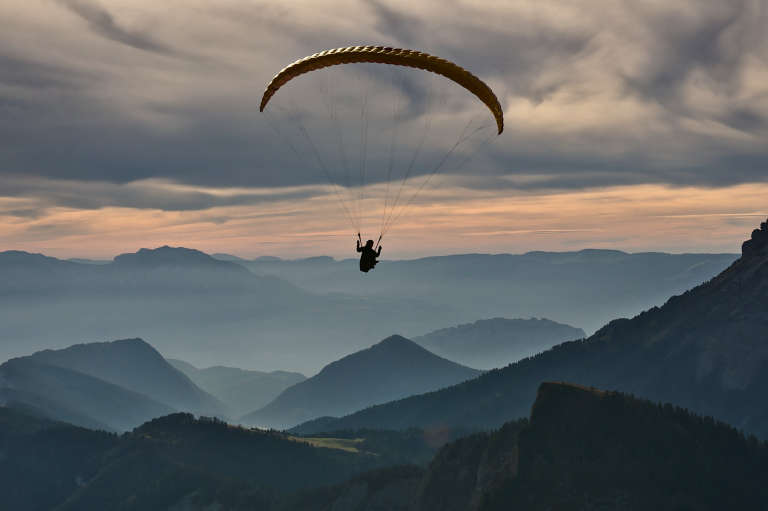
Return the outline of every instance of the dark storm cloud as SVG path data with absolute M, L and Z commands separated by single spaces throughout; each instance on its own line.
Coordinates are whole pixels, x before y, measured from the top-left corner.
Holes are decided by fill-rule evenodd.
M 96 3 L 85 0 L 57 0 L 58 3 L 64 6 L 83 19 L 92 31 L 110 40 L 141 50 L 164 54 L 171 54 L 176 53 L 173 49 L 156 41 L 150 36 L 139 31 L 131 30 L 121 26 L 109 11 Z
M 178 188 L 164 183 L 152 182 L 141 182 L 122 185 L 102 182 L 56 181 L 28 178 L 21 176 L 6 176 L 0 180 L 0 186 L 8 195 L 20 198 L 36 199 L 38 208 L 13 209 L 0 213 L 29 218 L 36 218 L 46 207 L 57 206 L 88 210 L 98 209 L 106 207 L 130 207 L 168 211 L 190 211 L 203 210 L 217 207 L 262 204 L 277 201 L 293 200 L 297 201 L 319 195 L 319 191 L 305 188 L 297 191 L 284 191 L 260 194 L 252 193 L 230 193 L 225 195 Z
M 477 180 L 468 178 L 464 183 L 468 188 L 487 189 L 502 189 L 507 188 L 531 191 L 544 190 L 575 190 L 595 187 L 625 185 L 656 184 L 678 186 L 722 187 L 736 184 L 768 182 L 768 159 L 764 153 L 732 154 L 716 157 L 704 164 L 688 166 L 661 166 L 646 154 L 625 155 L 620 159 L 575 158 L 564 156 L 520 155 L 513 158 L 500 154 L 495 157 L 497 165 L 507 165 L 505 175 Z M 516 176 L 537 176 L 532 180 L 517 180 Z
M 447 26 L 442 19 L 432 23 L 426 18 L 419 18 L 386 5 L 378 0 L 368 0 L 375 15 L 375 26 L 378 32 L 393 38 L 403 47 L 420 46 L 428 36 L 430 51 L 471 67 L 472 72 L 486 78 L 504 78 L 506 90 L 496 91 L 503 96 L 509 90 L 538 102 L 567 80 L 564 76 L 561 83 L 549 83 L 543 86 L 534 84 L 539 72 L 558 61 L 563 61 L 574 57 L 586 50 L 594 34 L 575 29 L 569 30 L 556 29 L 540 22 L 513 24 L 503 26 L 487 25 L 482 18 L 482 7 L 462 6 L 453 1 L 445 1 L 445 10 L 454 9 L 458 14 Z
M 37 89 L 73 89 L 82 84 L 84 77 L 60 66 L 44 64 L 0 54 L 0 85 Z
M 419 39 L 419 35 L 423 35 L 424 22 L 402 11 L 398 11 L 377 0 L 367 0 L 366 3 L 372 8 L 374 19 L 373 25 L 380 34 L 390 37 L 399 42 L 402 46 L 409 47 L 415 46 Z
M 0 209 L 0 215 L 34 220 L 43 216 L 46 210 L 42 208 L 25 208 L 23 209 L 14 209 L 4 210 Z
M 676 10 L 638 2 L 624 5 L 583 2 L 579 19 L 558 19 L 560 4 L 534 4 L 518 13 L 506 5 L 493 12 L 477 3 L 446 2 L 399 7 L 377 0 L 354 5 L 357 24 L 329 15 L 330 7 L 314 3 L 301 10 L 284 4 L 209 6 L 212 16 L 174 4 L 162 11 L 184 15 L 184 32 L 165 31 L 167 18 L 146 26 L 148 16 L 127 22 L 117 7 L 80 0 L 56 0 L 104 40 L 98 52 L 49 53 L 46 48 L 11 46 L 0 37 L 0 175 L 8 177 L 0 195 L 39 196 L 44 204 L 91 209 L 112 205 L 177 210 L 205 209 L 223 205 L 252 204 L 265 199 L 260 194 L 228 196 L 144 186 L 117 186 L 151 178 L 212 187 L 273 187 L 325 184 L 326 180 L 313 159 L 298 160 L 270 128 L 267 115 L 258 113 L 258 100 L 264 83 L 290 60 L 329 47 L 366 42 L 415 47 L 454 60 L 489 82 L 510 108 L 529 108 L 528 113 L 508 112 L 508 129 L 473 163 L 477 168 L 466 182 L 470 188 L 569 189 L 622 184 L 658 183 L 715 186 L 766 180 L 768 161 L 768 109 L 748 71 L 768 64 L 767 10 L 761 2 L 682 3 Z M 556 100 L 563 108 L 593 100 L 597 120 L 579 128 L 581 119 L 564 117 L 544 123 L 538 112 Z M 406 119 L 422 116 L 430 104 L 418 80 L 407 78 L 398 85 L 409 102 Z M 637 116 L 623 125 L 613 119 L 619 101 L 634 99 Z M 115 63 L 106 56 L 115 43 L 140 50 Z M 154 59 L 152 54 L 183 55 L 210 50 L 206 60 Z M 40 33 L 41 47 L 56 48 L 58 36 Z M 40 178 L 35 186 L 11 183 L 17 175 Z M 427 174 L 432 167 L 419 165 L 413 173 Z M 370 183 L 385 178 L 371 169 Z M 530 173 L 540 178 L 529 181 L 515 179 Z M 427 147 L 424 154 L 441 154 L 437 148 Z M 391 79 L 385 72 L 377 78 L 382 84 Z M 300 194 L 282 198 L 300 200 Z
M 751 2 L 744 0 L 721 1 L 713 8 L 701 10 L 694 19 L 692 10 L 665 12 L 663 17 L 655 13 L 643 13 L 641 6 L 629 7 L 639 15 L 645 14 L 651 39 L 649 47 L 650 65 L 642 69 L 642 73 L 624 77 L 628 90 L 641 95 L 647 100 L 656 101 L 675 111 L 684 111 L 684 85 L 694 72 L 702 73 L 702 79 L 709 79 L 712 87 L 722 94 L 734 93 L 738 88 L 740 71 L 756 37 L 763 37 L 764 24 L 755 25 L 754 16 L 766 23 L 765 11 L 749 9 Z
M 722 115 L 718 117 L 719 121 L 732 128 L 740 131 L 749 133 L 760 132 L 764 132 L 768 131 L 768 117 L 751 109 L 744 107 L 738 107 L 730 109 Z

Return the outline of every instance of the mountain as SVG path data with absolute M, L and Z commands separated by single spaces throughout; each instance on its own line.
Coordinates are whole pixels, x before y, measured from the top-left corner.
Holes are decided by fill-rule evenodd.
M 403 329 L 421 332 L 432 330 L 456 316 L 456 311 L 406 297 L 380 299 L 374 291 L 364 297 L 310 293 L 280 278 L 254 274 L 235 262 L 218 260 L 200 251 L 179 247 L 163 247 L 119 255 L 109 264 L 84 264 L 18 251 L 0 252 L 0 320 L 3 341 L 0 345 L 0 360 L 29 354 L 30 349 L 59 348 L 72 344 L 71 340 L 138 337 L 155 339 L 157 348 L 166 354 L 183 358 L 200 367 L 215 365 L 263 367 L 286 367 L 312 372 L 350 352 L 363 348 L 391 333 L 392 318 Z M 353 265 L 349 270 L 359 273 Z
M 323 429 L 347 429 L 374 427 L 391 429 L 443 425 L 480 428 L 494 428 L 509 420 L 525 416 L 533 402 L 538 385 L 543 381 L 566 381 L 603 388 L 613 388 L 654 400 L 672 402 L 702 414 L 712 416 L 768 439 L 768 344 L 768 241 L 748 245 L 742 257 L 713 279 L 632 318 L 613 321 L 585 340 L 566 342 L 538 355 L 486 373 L 473 380 L 435 392 L 373 407 L 323 425 Z M 768 229 L 764 223 L 760 231 L 768 238 Z
M 184 359 L 200 367 L 215 365 L 272 369 L 280 367 L 310 373 L 351 352 L 362 349 L 391 334 L 393 324 L 408 337 L 423 335 L 436 329 L 489 317 L 545 317 L 583 327 L 588 333 L 612 317 L 632 315 L 715 275 L 735 259 L 730 254 L 634 254 L 598 250 L 564 253 L 537 252 L 520 255 L 469 254 L 404 261 L 385 260 L 370 274 L 359 273 L 355 260 L 336 261 L 326 256 L 292 261 L 266 257 L 250 261 L 222 261 L 192 249 L 166 246 L 119 255 L 108 264 L 85 264 L 21 252 L 0 252 L 0 319 L 3 341 L 0 345 L 0 360 L 28 354 L 32 350 L 63 347 L 83 339 L 152 338 L 162 353 Z
M 194 268 L 222 270 L 235 273 L 244 274 L 247 270 L 242 266 L 230 261 L 222 261 L 200 251 L 181 247 L 163 246 L 155 249 L 142 248 L 138 252 L 122 254 L 115 257 L 113 264 L 117 267 L 147 270 L 161 268 L 165 270 L 176 268 Z
M 200 369 L 184 361 L 173 359 L 168 359 L 169 363 L 189 377 L 195 384 L 227 405 L 229 415 L 238 417 L 248 412 L 265 406 L 287 388 L 306 379 L 304 375 L 295 372 L 281 371 L 264 372 L 221 366 L 216 366 Z
M 118 443 L 118 437 L 113 434 L 85 429 L 68 424 L 37 417 L 22 411 L 0 406 L 0 450 L 3 460 L 0 464 L 0 508 L 11 510 L 42 510 L 53 509 L 86 482 L 97 474 L 102 465 L 100 457 Z
M 234 427 L 218 420 L 177 414 L 155 419 L 120 437 L 29 416 L 22 412 L 0 407 L 0 487 L 4 506 L 16 510 L 147 509 L 301 511 L 321 510 L 388 511 L 493 511 L 505 509 L 639 509 L 680 510 L 761 509 L 768 498 L 768 445 L 738 432 L 730 426 L 667 404 L 657 404 L 614 391 L 608 392 L 565 383 L 541 384 L 529 418 L 506 423 L 494 432 L 472 434 L 442 446 L 429 464 L 407 465 L 392 454 L 412 445 L 415 451 L 423 448 L 417 437 L 381 432 L 353 443 L 364 448 L 318 447 L 311 444 L 338 438 L 297 439 L 278 433 Z
M 257 274 L 276 276 L 312 292 L 366 296 L 368 289 L 375 289 L 379 298 L 420 300 L 456 311 L 451 323 L 471 321 L 479 317 L 544 317 L 579 326 L 591 333 L 613 318 L 631 316 L 716 275 L 738 258 L 737 254 L 699 254 L 627 253 L 622 251 L 586 249 L 575 252 L 530 252 L 523 254 L 467 254 L 431 257 L 412 260 L 388 260 L 385 251 L 381 264 L 362 281 L 358 273 L 350 270 L 357 261 L 322 258 L 291 260 L 258 260 L 241 263 Z M 424 330 L 412 332 L 411 336 L 424 334 Z
M 42 364 L 30 358 L 9 360 L 0 366 L 0 402 L 5 406 L 21 409 L 38 416 L 72 423 L 86 427 L 107 429 L 115 431 L 125 431 L 152 418 L 170 413 L 174 409 L 148 397 L 86 374 L 62 367 Z
M 109 342 L 79 344 L 58 350 L 44 350 L 24 358 L 39 364 L 67 368 L 119 386 L 125 389 L 150 397 L 154 400 L 166 404 L 172 409 L 212 415 L 224 413 L 224 405 L 215 398 L 198 387 L 184 374 L 169 364 L 151 345 L 140 339 L 126 339 Z
M 413 338 L 414 341 L 436 354 L 469 366 L 484 369 L 490 369 L 500 367 L 548 349 L 564 341 L 586 337 L 584 330 L 545 319 L 516 319 L 494 318 L 437 330 L 423 336 Z
M 277 508 L 283 511 L 302 511 L 316 509 L 414 511 L 577 510 L 592 509 L 630 510 L 635 509 L 682 510 L 763 509 L 768 493 L 765 478 L 768 473 L 768 445 L 746 437 L 730 426 L 667 404 L 661 405 L 616 392 L 607 392 L 564 383 L 542 383 L 529 418 L 507 423 L 494 432 L 473 434 L 443 446 L 427 467 L 394 467 L 363 474 L 327 489 L 306 491 L 294 497 L 288 505 Z
M 287 389 L 266 406 L 241 418 L 242 423 L 281 428 L 292 426 L 304 421 L 327 415 L 342 415 L 371 405 L 414 394 L 426 392 L 469 379 L 479 374 L 477 370 L 460 365 L 435 355 L 413 342 L 399 335 L 394 335 L 365 350 L 354 353 L 326 366 L 316 375 Z
M 363 472 L 402 460 L 393 450 L 403 450 L 413 441 L 374 436 L 372 445 L 360 437 L 357 443 L 368 451 L 313 446 L 307 441 L 272 432 L 242 429 L 211 418 L 195 419 L 192 415 L 180 413 L 158 418 L 120 436 L 85 429 L 33 416 L 18 410 L 0 407 L 0 452 L 4 461 L 0 465 L 0 507 L 17 511 L 52 509 L 62 510 L 121 509 L 125 510 L 176 509 L 200 510 L 209 509 L 236 510 L 271 509 L 291 492 L 341 482 Z M 378 449 L 385 445 L 390 449 L 388 453 Z
M 768 470 L 768 450 L 766 444 L 747 438 L 730 426 L 676 407 L 648 402 L 615 392 L 605 392 L 566 384 L 546 383 L 541 386 L 528 423 L 521 427 L 511 424 L 492 434 L 461 440 L 444 448 L 433 461 L 424 479 L 418 509 L 425 511 L 528 509 L 532 511 L 550 509 L 641 509 L 680 510 L 759 509 L 768 495 L 764 480 Z
M 42 270 L 53 268 L 78 268 L 78 263 L 70 261 L 65 261 L 61 260 L 41 254 L 33 254 L 28 252 L 15 250 L 0 252 L 0 267 L 6 270 L 12 269 L 18 271 L 28 269 Z

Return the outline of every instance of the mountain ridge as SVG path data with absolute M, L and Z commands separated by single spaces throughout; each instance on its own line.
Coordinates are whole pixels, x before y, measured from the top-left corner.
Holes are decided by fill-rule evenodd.
M 768 327 L 768 254 L 750 252 L 712 279 L 632 318 L 611 321 L 587 339 L 567 342 L 537 355 L 486 373 L 473 380 L 434 392 L 368 408 L 323 426 L 335 429 L 350 429 L 376 426 L 385 428 L 430 427 L 438 424 L 485 429 L 497 427 L 506 421 L 527 415 L 541 380 L 562 380 L 604 388 L 613 388 L 655 400 L 675 403 L 705 415 L 710 415 L 763 437 L 768 437 L 768 409 L 763 398 L 768 391 L 768 345 L 762 342 Z
M 412 339 L 438 355 L 471 367 L 490 369 L 504 366 L 510 363 L 545 350 L 563 341 L 587 337 L 582 329 L 543 318 L 511 319 L 497 317 L 440 329 Z
M 31 359 L 16 357 L 0 365 L 0 400 L 31 411 L 50 419 L 73 423 L 85 427 L 104 425 L 112 431 L 126 431 L 151 418 L 173 412 L 172 408 L 149 397 L 92 376 L 68 368 L 43 364 Z
M 124 253 L 114 257 L 113 264 L 119 268 L 132 268 L 155 269 L 167 267 L 201 267 L 240 273 L 246 273 L 247 269 L 233 261 L 225 261 L 217 259 L 199 250 L 182 247 L 172 247 L 165 245 L 154 249 L 142 248 L 134 253 Z
M 51 350 L 43 350 L 22 358 L 70 369 L 88 375 L 149 397 L 163 403 L 176 410 L 214 415 L 223 413 L 223 406 L 217 399 L 200 389 L 185 375 L 170 365 L 154 347 L 140 338 L 131 338 L 112 341 L 76 344 L 63 349 Z
M 345 410 L 359 409 L 367 404 L 386 401 L 393 396 L 403 396 L 465 380 L 481 372 L 435 355 L 416 343 L 399 335 L 392 335 L 368 348 L 356 352 L 328 364 L 316 375 L 286 389 L 270 403 L 259 410 L 244 416 L 239 420 L 249 424 L 282 428 L 327 415 L 339 415 Z

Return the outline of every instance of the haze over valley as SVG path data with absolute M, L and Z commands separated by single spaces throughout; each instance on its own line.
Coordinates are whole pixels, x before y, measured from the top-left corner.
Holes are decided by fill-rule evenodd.
M 199 367 L 222 365 L 262 371 L 289 370 L 312 375 L 329 362 L 397 333 L 411 338 L 439 329 L 490 318 L 546 318 L 589 331 L 614 317 L 630 316 L 714 276 L 737 257 L 730 254 L 638 254 L 593 250 L 570 253 L 532 253 L 524 255 L 466 255 L 383 263 L 367 281 L 355 273 L 353 261 L 336 261 L 326 258 L 294 261 L 244 262 L 221 261 L 194 249 L 162 247 L 119 255 L 110 263 L 93 265 L 15 251 L 0 252 L 0 274 L 5 284 L 0 292 L 0 315 L 6 340 L 0 347 L 3 357 L 21 356 L 43 348 L 61 348 L 75 343 L 141 337 L 170 357 L 180 358 Z M 531 351 L 505 353 L 497 362 L 482 360 L 483 368 L 502 366 L 538 349 L 534 346 Z M 583 335 L 578 330 L 553 339 L 549 345 Z

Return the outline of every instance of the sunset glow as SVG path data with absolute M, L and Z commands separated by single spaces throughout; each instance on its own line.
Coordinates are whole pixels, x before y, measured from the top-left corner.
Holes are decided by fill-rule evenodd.
M 765 207 L 768 185 L 756 184 L 719 188 L 673 187 L 644 185 L 549 193 L 521 193 L 474 191 L 447 186 L 424 192 L 385 241 L 391 258 L 417 257 L 439 253 L 488 252 L 520 253 L 533 250 L 566 251 L 588 248 L 609 248 L 629 251 L 714 252 L 737 252 L 745 232 L 761 217 L 766 217 Z M 267 255 L 300 257 L 323 254 L 343 258 L 354 256 L 354 234 L 331 195 L 323 195 L 301 201 L 274 201 L 265 206 L 216 207 L 203 211 L 173 211 L 111 207 L 95 210 L 79 210 L 71 208 L 51 208 L 38 218 L 21 218 L 3 214 L 0 233 L 8 249 L 24 249 L 62 257 L 110 258 L 117 254 L 160 245 L 191 246 L 211 253 L 222 252 L 248 257 Z M 17 199 L 0 200 L 3 211 L 24 209 L 29 204 Z M 373 237 L 380 219 L 371 217 L 369 237 Z M 264 190 L 247 190 L 256 195 Z

